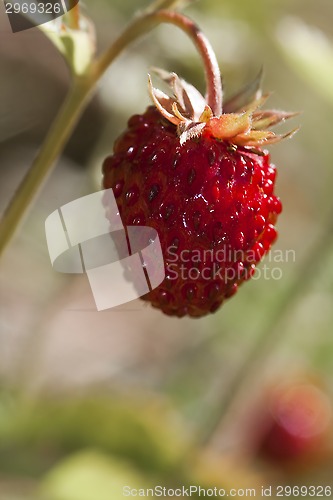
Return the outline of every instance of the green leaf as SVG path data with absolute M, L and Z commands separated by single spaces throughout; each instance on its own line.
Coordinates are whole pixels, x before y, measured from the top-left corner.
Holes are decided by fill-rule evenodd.
M 77 75 L 81 75 L 85 73 L 89 67 L 93 59 L 95 52 L 95 41 L 94 32 L 92 25 L 88 19 L 81 15 L 80 20 L 81 27 L 80 30 L 74 30 L 63 24 L 59 24 L 57 19 L 51 22 L 41 25 L 40 28 L 43 32 L 52 42 L 63 56 L 74 74 Z
M 100 449 L 104 452 L 135 462 L 140 468 L 156 473 L 167 473 L 179 463 L 189 444 L 182 425 L 178 420 L 175 424 L 173 411 L 167 405 L 154 398 L 144 398 L 143 402 L 133 395 L 128 401 L 114 396 L 112 400 L 101 398 L 85 399 L 65 401 L 41 401 L 28 404 L 27 402 L 4 406 L 2 416 L 0 411 L 0 468 L 9 471 L 21 471 L 27 474 L 38 474 L 43 471 L 62 455 L 88 448 Z M 44 454 L 41 450 L 53 448 L 53 455 Z M 9 458 L 9 450 L 13 450 L 12 454 Z
M 123 487 L 126 486 L 137 489 L 147 487 L 148 481 L 134 469 L 125 462 L 117 461 L 99 452 L 92 450 L 87 450 L 76 454 L 58 464 L 45 478 L 42 482 L 41 487 L 41 493 L 42 497 L 51 500 L 123 500 Z

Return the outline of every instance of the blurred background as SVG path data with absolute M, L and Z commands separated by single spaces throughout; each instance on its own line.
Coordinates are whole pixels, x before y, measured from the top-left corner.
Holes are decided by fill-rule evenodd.
M 233 489 L 238 496 L 246 496 L 246 490 L 272 486 L 273 499 L 278 493 L 276 485 L 286 486 L 282 496 L 314 497 L 312 489 L 297 490 L 297 486 L 315 486 L 317 496 L 329 496 L 333 481 L 332 407 L 333 403 L 333 154 L 332 143 L 333 81 L 333 3 L 328 0 L 200 0 L 186 10 L 208 36 L 220 62 L 226 96 L 233 94 L 264 67 L 264 91 L 273 91 L 268 107 L 303 112 L 294 122 L 302 127 L 294 138 L 269 148 L 278 170 L 277 192 L 285 208 L 278 221 L 279 239 L 274 248 L 282 253 L 281 263 L 267 257 L 260 267 L 269 266 L 268 280 L 258 274 L 215 314 L 199 320 L 168 318 L 139 300 L 110 310 L 97 313 L 86 276 L 57 274 L 50 265 L 44 231 L 45 218 L 61 205 L 101 188 L 101 165 L 131 114 L 143 112 L 148 103 L 147 74 L 151 65 L 175 71 L 204 92 L 204 80 L 199 58 L 189 40 L 174 27 L 163 25 L 135 44 L 107 71 L 56 168 L 0 264 L 0 500 L 117 500 L 123 498 L 122 487 L 145 488 L 159 484 L 171 488 L 187 485 Z M 0 211 L 4 209 L 31 163 L 69 87 L 70 77 L 64 61 L 38 28 L 12 35 L 3 8 L 0 4 Z M 147 0 L 87 0 L 80 5 L 96 26 L 99 52 L 106 48 Z M 289 123 L 278 131 L 291 129 Z

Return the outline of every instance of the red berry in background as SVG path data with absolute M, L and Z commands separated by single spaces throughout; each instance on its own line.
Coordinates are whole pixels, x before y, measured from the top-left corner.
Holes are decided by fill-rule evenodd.
M 307 383 L 282 388 L 271 395 L 267 401 L 267 406 L 262 424 L 262 431 L 258 448 L 260 453 L 265 459 L 287 465 L 293 463 L 311 461 L 323 454 L 329 439 L 332 422 L 332 410 L 331 403 L 325 393 L 317 387 Z
M 200 317 L 216 311 L 226 299 L 235 294 L 239 286 L 253 275 L 255 267 L 269 250 L 277 235 L 275 224 L 282 205 L 274 193 L 276 170 L 267 152 L 262 150 L 261 146 L 277 142 L 281 137 L 266 129 L 294 115 L 281 112 L 258 110 L 265 99 L 258 90 L 246 105 L 237 108 L 237 99 L 226 104 L 224 113 L 216 116 L 196 89 L 182 80 L 177 75 L 159 71 L 159 75 L 173 87 L 173 98 L 150 86 L 150 92 L 155 106 L 149 107 L 143 114 L 132 116 L 128 122 L 128 128 L 115 142 L 113 155 L 106 159 L 103 166 L 103 187 L 113 189 L 124 225 L 148 225 L 158 231 L 165 262 L 165 280 L 143 298 L 168 315 Z

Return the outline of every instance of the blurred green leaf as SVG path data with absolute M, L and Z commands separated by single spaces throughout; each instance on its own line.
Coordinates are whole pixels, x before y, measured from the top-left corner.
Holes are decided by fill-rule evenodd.
M 86 72 L 94 56 L 96 47 L 95 41 L 94 28 L 89 19 L 81 15 L 80 21 L 83 27 L 79 30 L 71 29 L 63 24 L 59 24 L 58 19 L 44 24 L 39 27 L 48 39 L 49 38 L 54 45 L 63 56 L 74 75 L 81 75 Z
M 167 471 L 180 461 L 188 444 L 182 426 L 175 422 L 170 408 L 152 398 L 144 398 L 140 401 L 132 399 L 127 401 L 115 398 L 111 400 L 102 398 L 58 401 L 44 400 L 32 403 L 19 404 L 9 407 L 6 414 L 3 407 L 0 430 L 0 466 L 3 470 L 24 472 L 38 475 L 66 454 L 85 448 L 97 448 L 106 452 L 135 462 L 141 469 L 162 473 Z
M 129 486 L 137 489 L 147 487 L 147 480 L 127 464 L 113 459 L 97 451 L 91 450 L 87 450 L 70 457 L 63 461 L 52 470 L 45 478 L 41 486 L 41 491 L 42 497 L 51 500 L 122 500 L 124 497 L 122 491 L 124 486 Z
M 306 24 L 298 18 L 291 17 L 287 17 L 278 25 L 277 36 L 278 46 L 282 51 L 287 61 L 297 73 L 316 89 L 316 91 L 326 98 L 333 104 L 333 44 L 322 31 Z

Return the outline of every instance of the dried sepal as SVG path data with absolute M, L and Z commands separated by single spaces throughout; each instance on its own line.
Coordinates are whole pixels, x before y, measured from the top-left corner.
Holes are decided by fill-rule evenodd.
M 271 131 L 257 130 L 253 130 L 247 134 L 241 134 L 234 138 L 233 139 L 233 143 L 239 146 L 243 146 L 256 147 L 268 145 L 277 143 L 285 139 L 290 138 L 299 130 L 299 127 L 287 133 L 282 135 L 275 134 L 275 133 Z
M 148 77 L 149 92 L 154 103 L 159 111 L 168 121 L 177 126 L 177 132 L 180 139 L 180 144 L 203 134 L 209 135 L 219 140 L 227 141 L 232 145 L 250 148 L 254 151 L 260 151 L 260 147 L 278 142 L 293 135 L 298 129 L 293 130 L 283 135 L 278 135 L 267 129 L 297 115 L 297 113 L 290 113 L 274 110 L 263 111 L 259 109 L 267 100 L 270 94 L 262 94 L 260 87 L 262 72 L 260 72 L 255 81 L 227 103 L 221 115 L 215 116 L 203 97 L 197 90 L 174 73 L 170 73 L 155 67 L 154 72 L 171 87 L 173 95 L 170 96 L 153 87 L 151 76 Z M 234 112 L 226 112 L 234 108 L 236 108 Z
M 174 115 L 172 111 L 172 106 L 176 101 L 168 96 L 158 89 L 154 88 L 152 82 L 151 77 L 152 76 L 148 75 L 148 87 L 150 96 L 152 100 L 156 107 L 162 115 L 162 116 L 175 125 L 179 125 L 179 120 Z
M 264 110 L 266 111 L 255 112 L 253 115 L 253 124 L 252 128 L 255 130 L 266 129 L 276 125 L 294 117 L 300 113 L 294 112 L 289 112 L 291 113 L 281 111 L 273 110 Z
M 199 118 L 199 122 L 203 122 L 206 123 L 211 119 L 212 119 L 214 115 L 213 114 L 212 109 L 207 104 L 203 112 Z
M 243 110 L 247 105 L 256 100 L 261 96 L 261 88 L 263 76 L 263 69 L 261 68 L 258 74 L 254 80 L 246 85 L 235 95 L 225 102 L 223 109 L 225 113 L 239 112 Z
M 239 134 L 237 137 L 233 138 L 233 143 L 239 146 L 256 146 L 269 143 L 269 141 L 276 137 L 275 133 L 270 131 L 256 130 L 251 130 L 248 134 Z
M 268 99 L 270 97 L 271 93 L 262 94 L 261 90 L 254 100 L 246 105 L 242 109 L 239 113 L 246 112 L 244 111 L 249 112 L 254 114 L 259 108 L 263 106 Z
M 185 123 L 178 126 L 178 133 L 180 140 L 180 144 L 182 145 L 188 140 L 195 138 L 200 137 L 206 125 L 205 123 L 196 123 L 192 122 L 192 123 L 186 125 Z
M 159 68 L 153 68 L 152 71 L 162 80 L 170 86 L 173 92 L 173 97 L 168 98 L 174 102 L 177 102 L 177 105 L 183 115 L 188 119 L 194 121 L 198 121 L 207 104 L 204 98 L 196 88 L 182 79 L 175 73 L 171 73 Z

